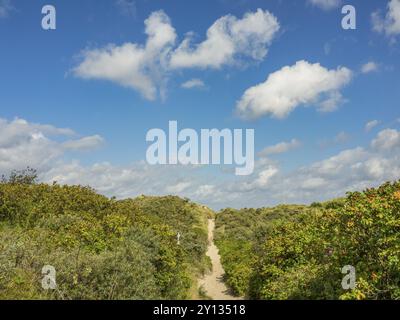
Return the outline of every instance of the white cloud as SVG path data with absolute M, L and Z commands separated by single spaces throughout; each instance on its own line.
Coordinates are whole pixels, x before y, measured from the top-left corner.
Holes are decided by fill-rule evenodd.
M 278 31 L 280 27 L 277 18 L 269 12 L 259 9 L 253 13 L 246 13 L 242 19 L 238 19 L 231 15 L 224 16 L 219 19 L 208 29 L 206 40 L 194 46 L 192 44 L 193 33 L 189 33 L 184 40 L 174 52 L 171 58 L 171 68 L 213 68 L 218 69 L 225 65 L 233 63 L 242 56 L 257 60 L 262 60 L 268 54 L 268 47 Z
M 301 186 L 302 188 L 307 189 L 314 190 L 322 187 L 326 185 L 327 183 L 327 181 L 325 179 L 317 177 L 311 177 L 313 178 L 309 178 L 304 181 Z
M 107 80 L 138 91 L 145 98 L 149 100 L 155 100 L 158 96 L 165 97 L 168 78 L 172 71 L 183 68 L 212 68 L 217 69 L 225 65 L 235 64 L 243 59 L 260 61 L 267 55 L 268 47 L 279 29 L 279 22 L 270 12 L 259 9 L 253 13 L 247 13 L 241 20 L 229 14 L 217 20 L 209 29 L 207 33 L 207 39 L 192 48 L 190 35 L 186 37 L 180 45 L 176 46 L 176 33 L 168 16 L 162 11 L 153 12 L 145 22 L 146 43 L 142 45 L 128 42 L 121 45 L 110 44 L 100 49 L 86 49 L 81 54 L 81 63 L 71 71 L 75 76 L 85 79 Z
M 6 173 L 14 169 L 22 169 L 28 166 L 41 170 L 47 170 L 55 161 L 59 159 L 68 151 L 72 149 L 78 150 L 82 150 L 93 146 L 94 140 L 98 141 L 103 139 L 99 136 L 85 137 L 79 140 L 71 140 L 70 137 L 76 135 L 71 129 L 59 128 L 49 125 L 45 125 L 30 123 L 22 119 L 17 119 L 10 121 L 0 118 L 0 173 Z M 68 138 L 63 142 L 55 137 Z
M 120 46 L 110 45 L 101 49 L 87 50 L 82 53 L 83 57 L 83 61 L 73 71 L 76 76 L 86 79 L 102 79 L 111 81 L 138 91 L 147 99 L 152 100 L 156 99 L 157 95 L 162 95 L 165 83 L 165 71 L 168 63 L 167 59 L 170 51 L 176 39 L 175 29 L 171 26 L 169 17 L 162 11 L 152 12 L 149 18 L 145 20 L 147 40 L 144 46 L 132 43 L 126 43 Z
M 292 139 L 291 141 L 287 142 L 281 142 L 275 145 L 267 147 L 260 152 L 259 155 L 261 157 L 266 157 L 270 155 L 277 154 L 285 153 L 298 147 L 302 144 L 296 139 Z
M 336 110 L 338 106 L 342 104 L 342 103 L 346 101 L 343 99 L 342 94 L 338 91 L 333 91 L 335 92 L 330 92 L 326 98 L 318 103 L 317 106 L 318 106 L 318 110 L 322 112 L 332 112 Z
M 191 185 L 191 183 L 189 182 L 180 182 L 174 185 L 168 186 L 166 187 L 166 191 L 167 193 L 176 194 L 182 193 L 184 190 L 188 189 Z
M 365 131 L 368 132 L 372 130 L 374 128 L 380 124 L 380 121 L 376 120 L 373 120 L 366 123 L 365 127 Z
M 379 67 L 378 64 L 372 61 L 369 62 L 365 64 L 361 67 L 361 71 L 363 74 L 367 74 L 369 73 L 378 71 Z
M 386 173 L 389 165 L 390 167 L 390 161 L 378 157 L 374 157 L 365 161 L 365 172 L 367 176 L 373 179 L 378 179 L 382 176 L 385 175 L 385 171 Z
M 71 141 L 70 145 L 76 144 L 72 149 L 80 150 L 84 146 L 90 149 L 100 140 L 95 136 L 78 139 L 70 139 L 76 134 L 71 130 L 47 125 L 35 124 L 19 119 L 11 121 L 0 119 L 0 173 L 7 173 L 13 169 L 22 169 L 28 166 L 39 169 L 41 181 L 51 183 L 56 180 L 61 184 L 74 184 L 89 185 L 103 194 L 120 198 L 133 197 L 143 194 L 150 195 L 176 194 L 217 208 L 228 207 L 254 207 L 284 203 L 300 203 L 324 200 L 344 195 L 346 191 L 357 190 L 378 185 L 383 181 L 400 179 L 400 131 L 393 129 L 380 131 L 367 147 L 358 147 L 342 151 L 330 157 L 287 172 L 283 171 L 277 162 L 264 158 L 258 159 L 253 176 L 238 177 L 233 174 L 225 177 L 216 176 L 214 171 L 206 166 L 150 166 L 143 161 L 124 165 L 115 165 L 106 162 L 83 165 L 77 161 L 69 161 L 64 155 L 71 149 L 64 147 Z M 94 143 L 82 143 L 90 140 Z M 67 139 L 63 143 L 60 138 Z
M 152 195 L 156 195 L 159 189 L 159 176 L 157 182 L 157 176 L 160 172 L 151 167 L 141 163 L 125 166 L 115 166 L 107 162 L 94 164 L 89 166 L 83 166 L 77 161 L 67 162 L 61 163 L 54 166 L 48 171 L 41 175 L 42 180 L 49 183 L 56 181 L 61 184 L 71 184 L 90 185 L 101 193 L 110 196 L 114 196 L 121 198 L 136 196 L 143 194 Z
M 333 9 L 338 7 L 342 1 L 340 0 L 309 0 L 310 3 L 324 10 L 328 10 Z
M 76 134 L 73 130 L 66 128 L 58 128 L 51 125 L 46 125 L 31 123 L 27 122 L 26 120 L 17 118 L 12 121 L 0 118 L 0 146 L 4 147 L 9 146 L 13 146 L 26 139 L 27 135 L 29 137 L 35 134 L 47 135 L 56 136 L 72 136 Z
M 195 196 L 201 199 L 206 199 L 214 195 L 216 191 L 217 191 L 215 186 L 206 184 L 207 185 L 200 185 L 196 191 L 194 192 Z
M 367 154 L 365 150 L 360 147 L 356 148 L 342 151 L 338 154 L 325 160 L 314 163 L 310 168 L 315 173 L 320 176 L 336 176 L 337 172 L 348 169 L 352 163 L 355 163 L 363 159 Z
M 144 163 L 137 163 L 125 166 L 117 166 L 107 163 L 100 163 L 89 166 L 83 166 L 76 162 L 60 164 L 56 165 L 41 177 L 46 181 L 51 182 L 55 180 L 61 183 L 91 185 L 100 192 L 110 196 L 114 195 L 120 198 L 137 196 L 141 194 L 156 195 L 177 194 L 205 204 L 214 208 L 231 207 L 254 207 L 286 203 L 301 203 L 325 200 L 345 195 L 345 192 L 378 185 L 383 182 L 400 178 L 400 148 L 393 148 L 399 141 L 400 133 L 394 129 L 391 133 L 383 131 L 377 135 L 376 142 L 371 142 L 371 148 L 358 147 L 342 151 L 333 156 L 287 172 L 282 171 L 277 165 L 266 159 L 258 161 L 254 175 L 246 177 L 237 177 L 233 175 L 226 179 L 218 177 L 206 175 L 207 169 L 203 167 L 169 166 L 150 166 Z M 389 135 L 391 143 L 381 145 Z
M 11 1 L 9 0 L 0 0 L 0 18 L 6 18 L 12 10 L 14 10 L 13 6 L 11 5 Z
M 257 175 L 257 176 L 253 181 L 244 183 L 238 186 L 241 191 L 251 191 L 255 189 L 263 189 L 269 186 L 269 184 L 272 178 L 279 172 L 278 168 L 272 165 L 268 165 L 267 167 L 262 169 Z
M 237 196 L 230 201 L 230 206 L 249 207 L 272 205 L 282 203 L 310 203 L 316 201 L 321 201 L 344 196 L 347 191 L 354 191 L 376 186 L 386 181 L 392 181 L 400 178 L 400 132 L 391 129 L 382 131 L 373 141 L 370 148 L 357 147 L 353 149 L 344 150 L 333 156 L 296 169 L 289 172 L 284 172 L 271 163 L 260 161 L 253 177 L 247 177 L 248 181 L 244 183 L 232 182 L 229 186 L 225 181 L 219 189 L 216 185 L 217 190 L 223 189 L 228 194 Z M 258 183 L 264 171 L 266 184 Z M 266 174 L 268 171 L 271 175 Z
M 333 111 L 343 100 L 340 90 L 349 83 L 352 77 L 352 71 L 344 67 L 339 67 L 335 70 L 329 70 L 323 67 L 318 63 L 312 64 L 303 60 L 297 62 L 292 66 L 286 66 L 279 70 L 269 75 L 266 81 L 247 90 L 237 104 L 237 110 L 240 116 L 247 118 L 257 118 L 267 114 L 277 118 L 285 118 L 296 108 L 301 105 L 315 105 L 321 111 Z
M 99 192 L 108 196 L 115 196 L 119 199 L 138 196 L 143 194 L 148 195 L 159 196 L 173 194 L 183 197 L 187 196 L 194 200 L 206 203 L 215 203 L 221 201 L 223 194 L 212 185 L 204 182 L 212 180 L 204 174 L 203 169 L 199 167 L 178 165 L 152 166 L 144 162 L 137 162 L 125 165 L 116 165 L 106 162 L 89 165 L 83 165 L 76 161 L 59 163 L 55 165 L 49 170 L 41 175 L 41 179 L 49 184 L 55 181 L 61 184 L 73 184 L 90 185 Z
M 180 86 L 185 89 L 199 88 L 203 88 L 205 86 L 204 82 L 200 79 L 198 79 L 194 78 L 194 79 L 189 80 L 185 82 Z
M 372 141 L 371 146 L 376 149 L 379 150 L 385 150 L 389 151 L 398 148 L 396 149 L 400 148 L 400 132 L 394 129 L 386 129 L 378 133 L 377 138 Z
M 392 37 L 400 34 L 400 0 L 390 0 L 387 6 L 387 13 L 383 18 L 379 11 L 373 12 L 372 17 L 373 29 L 377 32 L 384 33 L 388 36 Z
M 268 198 L 275 203 L 290 202 L 288 203 L 299 202 L 300 203 L 318 201 L 344 196 L 347 191 L 361 190 L 368 187 L 376 186 L 386 181 L 396 180 L 400 178 L 400 157 L 398 152 L 391 154 L 357 147 L 356 148 L 343 151 L 332 157 L 295 170 L 291 172 L 274 176 L 270 182 L 267 190 L 254 190 L 253 199 L 262 206 L 262 197 Z
M 100 146 L 104 143 L 104 139 L 100 136 L 98 135 L 94 135 L 75 140 L 71 140 L 63 143 L 62 145 L 64 149 L 69 150 L 75 150 L 82 151 L 91 150 L 96 148 Z

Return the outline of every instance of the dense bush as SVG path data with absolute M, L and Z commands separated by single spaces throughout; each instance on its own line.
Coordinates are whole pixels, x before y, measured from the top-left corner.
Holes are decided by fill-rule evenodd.
M 197 277 L 209 268 L 210 263 L 205 254 L 207 246 L 207 219 L 215 216 L 208 208 L 177 197 L 142 197 L 117 201 L 98 194 L 89 187 L 36 184 L 36 171 L 29 169 L 23 172 L 13 172 L 8 178 L 2 177 L 0 185 L 0 299 L 185 299 L 195 297 Z M 349 193 L 346 198 L 309 205 L 282 205 L 272 208 L 234 210 L 226 208 L 216 215 L 216 241 L 226 273 L 226 281 L 236 294 L 255 299 L 400 299 L 400 181 L 362 192 Z M 57 290 L 44 290 L 41 285 L 42 269 L 46 264 L 56 268 Z M 353 265 L 356 271 L 356 289 L 347 291 L 342 288 L 342 266 Z M 181 245 L 177 244 L 177 233 L 182 234 Z
M 224 210 L 217 215 L 217 238 L 228 282 L 238 294 L 244 294 L 253 299 L 400 299 L 400 183 L 387 183 L 376 189 L 369 189 L 363 192 L 349 193 L 346 198 L 304 207 L 281 206 L 277 208 L 267 209 Z M 354 266 L 356 271 L 356 289 L 348 291 L 343 289 L 341 283 L 344 276 L 341 272 L 342 267 L 347 265 Z
M 306 206 L 286 205 L 281 205 L 274 208 L 250 209 L 235 210 L 233 209 L 224 209 L 216 215 L 216 242 L 220 252 L 226 275 L 226 282 L 232 289 L 234 293 L 241 296 L 249 294 L 249 283 L 257 256 L 254 250 L 254 245 L 259 238 L 263 239 L 264 235 L 279 222 L 292 220 L 296 218 L 299 213 L 313 211 Z
M 101 196 L 89 187 L 37 184 L 31 179 L 24 179 L 22 175 L 14 174 L 12 180 L 3 179 L 0 185 L 0 299 L 183 299 L 190 298 L 196 283 L 194 279 L 208 267 L 205 253 L 207 246 L 207 218 L 210 214 L 210 210 L 177 197 L 143 197 L 119 201 Z M 41 285 L 41 270 L 44 265 L 53 265 L 56 270 L 57 290 L 44 290 Z M 177 245 L 177 232 L 182 235 L 181 245 Z

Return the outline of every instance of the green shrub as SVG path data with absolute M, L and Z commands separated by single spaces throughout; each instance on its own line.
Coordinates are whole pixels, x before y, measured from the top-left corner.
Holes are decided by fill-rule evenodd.
M 378 188 L 359 192 L 349 193 L 345 199 L 337 199 L 324 203 L 314 204 L 309 207 L 299 206 L 279 206 L 275 208 L 232 210 L 224 210 L 217 215 L 217 244 L 220 249 L 223 264 L 226 271 L 227 281 L 238 294 L 245 294 L 252 299 L 400 299 L 400 182 L 386 183 Z M 344 276 L 340 270 L 347 265 L 355 266 L 356 272 L 356 289 L 346 292 L 340 284 Z
M 190 298 L 190 289 L 196 286 L 194 279 L 208 267 L 209 263 L 205 257 L 207 245 L 207 219 L 210 213 L 208 209 L 177 197 L 143 197 L 118 201 L 101 196 L 89 187 L 37 184 L 27 173 L 15 173 L 0 183 L 0 299 L 183 299 Z M 42 269 L 46 265 L 55 266 L 58 289 L 47 291 L 41 287 Z M 181 245 L 177 245 L 177 232 L 182 234 Z

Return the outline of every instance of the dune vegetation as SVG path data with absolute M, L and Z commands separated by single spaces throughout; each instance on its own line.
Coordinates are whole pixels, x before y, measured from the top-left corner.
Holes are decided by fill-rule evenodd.
M 10 177 L 4 178 L 0 186 L 0 299 L 189 299 L 195 297 L 197 290 L 197 277 L 208 269 L 210 264 L 205 254 L 207 246 L 207 220 L 211 211 L 207 208 L 177 197 L 148 197 L 142 196 L 135 199 L 120 200 L 110 199 L 98 194 L 89 187 L 37 184 L 35 171 L 29 170 L 22 172 L 14 172 Z M 54 266 L 56 273 L 57 290 L 44 290 L 41 283 L 43 276 L 41 272 L 44 265 Z M 181 234 L 180 245 L 177 244 L 177 233 Z
M 222 210 L 216 217 L 216 242 L 221 254 L 227 282 L 237 294 L 246 296 L 251 299 L 400 299 L 400 182 L 384 184 L 378 188 L 357 192 L 348 193 L 346 198 L 322 203 L 314 203 L 310 206 L 283 205 L 273 208 L 235 210 L 231 209 Z M 343 266 L 353 266 L 356 271 L 356 287 L 352 290 L 343 290 L 342 281 L 345 276 L 342 272 Z
M 252 299 L 400 299 L 400 182 L 386 183 L 375 189 L 349 193 L 346 198 L 309 205 L 281 205 L 273 208 L 245 209 L 225 209 L 216 214 L 206 207 L 175 196 L 157 197 L 140 196 L 134 199 L 119 200 L 102 196 L 89 187 L 37 183 L 36 171 L 28 169 L 3 178 L 0 184 L 0 299 L 183 299 L 208 298 L 197 288 L 197 280 L 212 267 L 206 252 L 208 244 L 207 222 L 211 217 L 216 219 L 215 240 L 225 272 L 225 282 L 237 295 Z M 352 290 L 344 290 L 342 286 L 342 268 L 347 265 L 353 266 L 356 271 L 356 287 Z M 42 285 L 44 266 L 53 266 L 56 273 L 56 290 L 45 290 Z

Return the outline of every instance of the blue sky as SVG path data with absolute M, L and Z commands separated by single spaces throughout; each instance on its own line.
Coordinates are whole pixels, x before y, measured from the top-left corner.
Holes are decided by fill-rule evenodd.
M 239 0 L 204 0 L 134 1 L 122 0 L 42 1 L 0 0 L 0 89 L 0 171 L 4 173 L 30 165 L 38 168 L 43 181 L 50 182 L 90 184 L 105 195 L 123 197 L 141 194 L 178 194 L 217 208 L 271 205 L 282 202 L 309 202 L 342 195 L 348 190 L 354 190 L 400 178 L 400 114 L 399 110 L 400 92 L 400 0 L 351 0 L 357 14 L 357 30 L 344 30 L 341 26 L 341 0 Z M 169 120 L 177 120 L 180 128 L 253 128 L 256 134 L 257 169 L 251 177 L 235 177 L 225 166 L 207 168 L 172 166 L 151 167 L 144 163 L 147 131 L 153 128 L 167 128 Z M 57 11 L 57 30 L 44 31 L 41 27 L 41 9 L 44 4 L 53 4 Z M 144 22 L 166 42 L 161 48 L 145 49 L 149 39 Z M 227 43 L 208 37 L 206 31 L 217 22 L 229 36 Z M 183 84 L 194 79 L 197 86 L 184 89 Z M 136 56 L 142 60 L 136 67 Z M 233 51 L 226 49 L 232 43 Z

